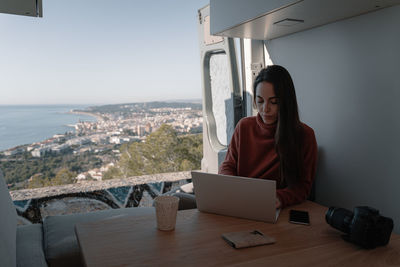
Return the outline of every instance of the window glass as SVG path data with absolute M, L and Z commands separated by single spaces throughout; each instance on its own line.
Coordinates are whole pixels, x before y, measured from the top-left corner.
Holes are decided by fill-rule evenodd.
M 218 140 L 222 145 L 227 146 L 228 142 L 228 138 L 227 132 L 230 133 L 232 132 L 234 127 L 233 116 L 233 105 L 232 96 L 230 88 L 230 77 L 229 73 L 228 60 L 226 54 L 213 54 L 210 59 L 210 80 L 211 84 L 212 106 L 212 111 L 215 118 L 216 123 L 217 135 Z

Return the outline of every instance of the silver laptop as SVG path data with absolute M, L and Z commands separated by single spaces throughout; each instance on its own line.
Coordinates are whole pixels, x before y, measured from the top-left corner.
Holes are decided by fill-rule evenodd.
M 197 208 L 200 211 L 261 221 L 275 223 L 279 215 L 279 210 L 276 209 L 276 182 L 272 180 L 258 179 L 207 173 L 192 171 L 192 177 L 196 199 Z

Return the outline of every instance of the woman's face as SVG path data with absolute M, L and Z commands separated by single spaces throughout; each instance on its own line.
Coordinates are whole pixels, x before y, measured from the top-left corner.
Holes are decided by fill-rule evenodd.
M 257 85 L 256 90 L 256 97 L 255 99 L 258 112 L 261 116 L 262 119 L 265 124 L 273 124 L 277 122 L 278 116 L 278 110 L 279 108 L 278 103 L 278 99 L 275 94 L 274 89 L 272 84 L 268 82 L 262 82 Z

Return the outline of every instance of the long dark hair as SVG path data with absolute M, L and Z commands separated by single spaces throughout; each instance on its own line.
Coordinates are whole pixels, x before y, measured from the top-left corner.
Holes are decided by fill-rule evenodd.
M 291 77 L 289 73 L 284 67 L 277 65 L 270 65 L 260 71 L 254 82 L 253 88 L 254 100 L 254 104 L 256 97 L 256 89 L 258 84 L 262 82 L 268 82 L 272 84 L 274 89 L 275 94 L 278 99 L 278 114 L 277 129 L 275 135 L 275 146 L 280 162 L 281 187 L 292 186 L 296 185 L 302 178 L 303 168 L 301 153 L 302 125 L 299 118 L 297 100 L 294 85 Z

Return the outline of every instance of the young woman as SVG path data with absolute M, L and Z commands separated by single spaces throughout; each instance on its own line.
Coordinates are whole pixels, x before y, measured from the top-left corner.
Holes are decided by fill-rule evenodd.
M 281 208 L 304 201 L 309 195 L 315 175 L 317 156 L 317 145 L 314 132 L 311 128 L 300 121 L 294 85 L 289 72 L 280 65 L 272 65 L 260 71 L 254 82 L 253 88 L 254 100 L 258 113 L 256 117 L 247 117 L 240 120 L 236 127 L 230 143 L 226 157 L 219 170 L 220 174 L 264 179 L 277 180 L 277 208 Z

